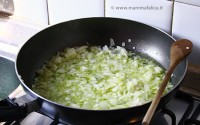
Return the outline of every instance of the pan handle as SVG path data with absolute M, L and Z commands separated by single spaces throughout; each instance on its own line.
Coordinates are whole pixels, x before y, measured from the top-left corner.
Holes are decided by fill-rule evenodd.
M 14 103 L 14 101 L 7 97 L 7 98 L 0 101 L 0 122 L 12 121 L 21 119 L 25 117 L 27 113 L 27 104 L 25 104 L 21 106 L 20 106 L 16 103 Z
M 13 101 L 13 100 L 8 97 L 7 98 L 0 101 L 0 122 L 4 122 L 11 121 L 19 120 L 23 118 L 25 118 L 25 116 L 27 116 L 30 112 L 37 111 L 41 108 L 40 107 L 38 103 L 37 99 L 24 104 L 19 106 L 18 104 Z

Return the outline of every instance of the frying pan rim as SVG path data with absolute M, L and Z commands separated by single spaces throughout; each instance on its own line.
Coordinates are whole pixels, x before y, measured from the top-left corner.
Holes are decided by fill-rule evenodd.
M 97 19 L 113 19 L 120 20 L 129 21 L 141 24 L 142 25 L 153 29 L 163 33 L 169 37 L 173 40 L 176 41 L 176 39 L 171 36 L 171 35 L 157 27 L 140 22 L 128 19 L 112 17 L 86 17 L 88 18 L 83 18 L 75 19 L 67 21 L 66 21 L 49 26 L 40 31 L 33 36 L 24 43 L 20 48 L 16 57 L 15 66 L 15 71 L 18 77 L 18 78 L 23 86 L 24 88 L 25 86 L 26 92 L 28 89 L 28 94 L 31 94 L 35 99 L 39 99 L 38 98 L 43 100 L 54 105 L 59 106 L 63 108 L 68 108 L 78 110 L 86 111 L 101 112 L 119 111 L 120 110 L 130 110 L 130 109 L 139 107 L 145 105 L 149 104 L 153 101 L 152 100 L 139 105 L 123 108 L 116 109 L 100 110 L 86 109 L 82 108 L 78 108 L 67 106 L 61 104 L 50 100 L 42 96 L 35 92 L 30 88 L 24 82 L 20 74 L 19 74 L 17 69 L 18 57 L 21 51 L 21 50 L 31 39 L 39 34 L 41 33 L 39 32 L 45 32 L 45 31 L 57 26 L 61 25 L 65 23 L 69 23 L 74 21 L 85 20 L 90 19 L 88 20 Z M 162 98 L 169 94 L 170 94 L 170 92 L 177 88 L 180 84 L 184 77 L 186 73 L 188 65 L 188 60 L 186 59 L 182 60 L 185 61 L 185 70 L 183 74 L 178 83 L 174 86 L 172 87 L 174 88 L 167 93 L 162 96 Z

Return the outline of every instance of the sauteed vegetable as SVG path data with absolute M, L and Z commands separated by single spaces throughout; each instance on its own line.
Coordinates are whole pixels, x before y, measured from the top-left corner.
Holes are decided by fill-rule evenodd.
M 44 97 L 55 102 L 68 106 L 78 108 L 100 110 L 114 109 L 123 108 L 129 107 L 137 105 L 141 105 L 149 101 L 153 98 L 157 91 L 165 73 L 165 70 L 161 67 L 153 60 L 139 55 L 132 52 L 128 51 L 122 47 L 111 47 L 103 46 L 105 47 L 93 46 L 92 47 L 86 46 L 80 46 L 82 47 L 70 48 L 65 48 L 63 51 L 59 52 L 43 65 L 42 68 L 37 71 L 37 76 L 34 81 L 33 88 L 34 91 Z M 167 92 L 172 89 L 173 85 L 169 83 L 165 92 Z

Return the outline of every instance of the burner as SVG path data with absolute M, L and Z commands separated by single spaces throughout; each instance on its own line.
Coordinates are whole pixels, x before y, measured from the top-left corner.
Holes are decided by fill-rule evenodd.
M 185 121 L 185 124 L 188 125 L 200 125 L 200 104 L 198 104 L 191 116 L 190 118 Z M 198 99 L 196 99 L 194 100 L 199 102 L 200 100 Z

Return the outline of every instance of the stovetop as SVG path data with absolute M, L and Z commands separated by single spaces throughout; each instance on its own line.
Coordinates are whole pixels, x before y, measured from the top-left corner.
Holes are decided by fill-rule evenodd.
M 174 99 L 173 99 L 167 104 L 165 108 L 162 109 L 161 113 L 154 115 L 154 118 L 151 123 L 153 125 L 183 125 L 188 124 L 195 125 L 200 124 L 199 120 L 200 120 L 199 114 L 200 112 L 200 102 L 199 98 L 192 97 L 192 96 L 183 92 L 179 91 L 176 95 Z
M 178 91 L 176 95 L 161 111 L 154 114 L 152 121 L 151 121 L 150 125 L 200 125 L 200 98 L 195 97 L 190 94 L 180 91 Z M 65 125 L 63 124 L 58 122 L 42 114 L 38 111 L 39 112 L 32 112 L 25 117 L 24 119 L 20 119 L 19 121 L 13 121 L 2 123 L 0 123 L 0 125 L 11 125 L 9 124 L 16 125 L 42 125 Z M 20 105 L 27 102 L 31 100 L 31 97 L 28 95 L 26 94 L 16 99 L 15 102 L 16 102 Z M 135 123 L 135 125 L 143 125 L 140 123 Z

